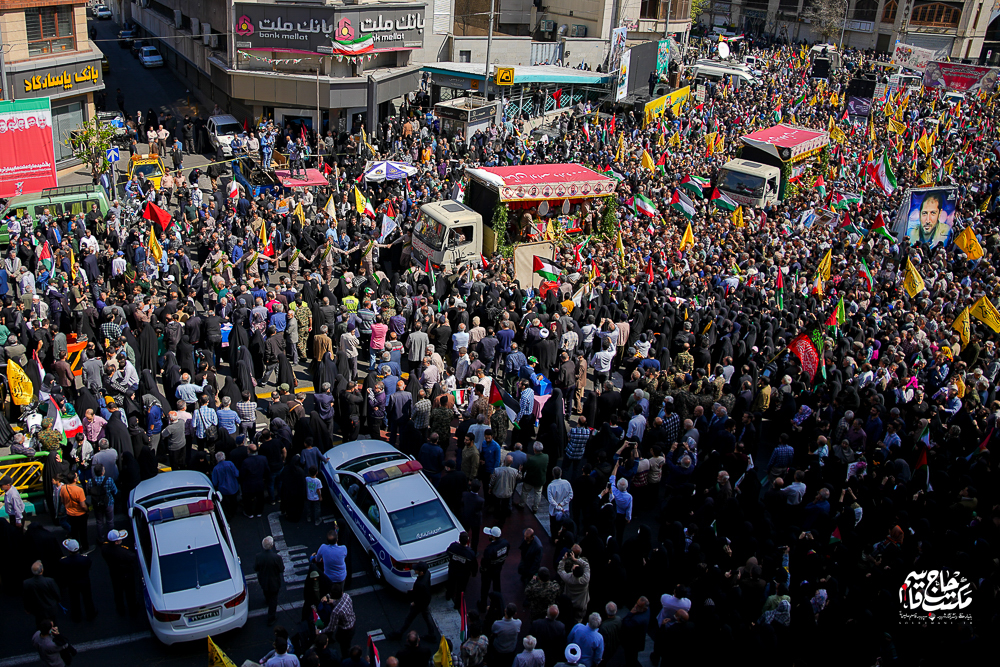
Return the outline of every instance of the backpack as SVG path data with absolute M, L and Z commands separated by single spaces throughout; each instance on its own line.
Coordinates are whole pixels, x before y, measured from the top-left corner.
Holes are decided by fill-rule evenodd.
M 101 512 L 105 511 L 109 506 L 110 500 L 105 481 L 105 478 L 101 478 L 101 482 L 97 484 L 96 480 L 92 480 L 90 484 L 90 503 L 94 510 Z

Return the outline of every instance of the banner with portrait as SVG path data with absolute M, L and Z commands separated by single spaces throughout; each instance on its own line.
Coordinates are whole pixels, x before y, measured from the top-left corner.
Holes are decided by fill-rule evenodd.
M 670 57 L 670 41 L 666 39 L 658 41 L 656 72 L 658 75 L 667 73 L 669 67 Z
M 908 69 L 923 72 L 929 62 L 937 56 L 937 51 L 908 44 L 897 41 L 893 53 L 891 60 L 892 64 L 899 65 Z
M 928 88 L 933 88 L 966 93 L 982 91 L 988 93 L 994 92 L 997 82 L 997 77 L 1000 72 L 997 68 L 981 67 L 957 63 L 937 61 L 931 61 L 926 66 L 923 77 L 923 85 Z
M 849 115 L 853 118 L 868 118 L 871 112 L 872 102 L 871 98 L 853 96 L 849 95 L 847 98 L 847 110 Z
M 952 234 L 958 197 L 957 189 L 953 187 L 936 187 L 932 188 L 917 188 L 908 190 L 899 209 L 896 225 L 897 236 L 901 242 L 904 238 L 909 238 L 911 245 L 926 244 L 933 247 L 939 244 L 948 244 Z

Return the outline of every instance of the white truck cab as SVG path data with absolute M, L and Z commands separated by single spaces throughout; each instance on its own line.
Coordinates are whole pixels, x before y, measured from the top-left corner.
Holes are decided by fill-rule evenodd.
M 412 253 L 421 265 L 427 259 L 434 265 L 457 267 L 474 260 L 478 261 L 484 247 L 484 227 L 481 215 L 461 202 L 446 200 L 421 205 L 420 210 L 420 217 L 414 229 Z
M 777 203 L 781 181 L 781 170 L 777 167 L 749 160 L 735 159 L 724 164 L 719 173 L 718 188 L 723 191 L 739 204 L 760 208 L 770 203 Z
M 226 157 L 232 156 L 232 149 L 230 145 L 233 139 L 244 130 L 235 117 L 231 115 L 213 115 L 208 119 L 206 127 L 210 142 L 217 153 L 221 151 L 221 154 Z

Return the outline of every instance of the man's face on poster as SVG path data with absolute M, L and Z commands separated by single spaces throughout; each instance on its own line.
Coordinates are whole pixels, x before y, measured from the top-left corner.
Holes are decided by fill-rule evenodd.
M 933 232 L 939 221 L 941 210 L 941 206 L 940 201 L 933 197 L 929 197 L 921 204 L 920 215 L 920 225 L 925 235 L 929 235 Z

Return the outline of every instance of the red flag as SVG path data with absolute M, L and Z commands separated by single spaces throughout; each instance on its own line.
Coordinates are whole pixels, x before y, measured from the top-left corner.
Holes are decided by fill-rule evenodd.
M 170 213 L 162 209 L 152 202 L 147 202 L 144 207 L 142 218 L 155 222 L 160 225 L 162 230 L 165 232 L 172 222 L 172 217 Z
M 613 114 L 609 125 L 609 133 L 614 136 L 615 128 L 615 118 L 616 118 Z
M 323 171 L 324 175 L 328 175 L 334 172 L 333 171 L 333 170 L 328 163 L 324 162 L 323 165 Z
M 648 284 L 652 284 L 654 279 L 654 275 L 652 263 L 652 259 L 651 256 L 648 260 L 647 271 L 647 280 Z
M 560 88 L 555 91 L 552 96 L 555 102 L 557 108 L 561 106 L 562 89 Z
M 244 117 L 243 126 L 244 131 L 248 131 L 249 128 L 247 119 L 245 118 Z
M 488 268 L 489 267 L 489 263 L 486 259 L 484 255 L 481 254 L 481 258 L 482 266 L 484 270 Z
M 851 225 L 851 221 L 849 215 L 849 213 L 846 209 L 840 224 L 841 228 L 847 227 Z
M 396 218 L 396 213 L 392 205 L 391 201 L 388 201 L 386 207 L 386 215 L 391 218 Z
M 818 352 L 812 340 L 806 334 L 800 334 L 789 343 L 788 348 L 792 352 L 797 356 L 802 364 L 803 371 L 809 375 L 811 382 L 817 372 L 819 361 Z

